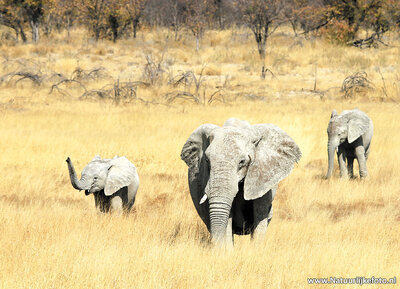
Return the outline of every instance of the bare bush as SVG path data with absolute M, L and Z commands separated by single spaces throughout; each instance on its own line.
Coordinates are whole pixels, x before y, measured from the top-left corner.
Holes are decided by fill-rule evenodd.
M 0 78 L 0 82 L 10 82 L 15 79 L 15 84 L 16 84 L 21 81 L 26 79 L 31 80 L 34 84 L 39 85 L 41 84 L 43 79 L 43 75 L 39 73 L 27 72 L 12 72 L 14 73 L 9 73 L 5 75 Z
M 70 79 L 73 80 L 85 81 L 86 80 L 94 80 L 104 78 L 106 78 L 108 75 L 105 68 L 103 67 L 99 67 L 91 69 L 85 70 L 79 66 L 75 68 L 75 69 L 72 73 Z
M 0 77 L 0 83 L 5 82 L 9 83 L 13 82 L 16 84 L 23 80 L 31 80 L 34 84 L 39 85 L 48 78 L 47 74 L 43 72 L 43 64 L 39 62 L 28 59 L 20 58 L 22 59 L 13 59 L 3 55 L 3 60 L 2 65 L 5 71 L 9 71 L 12 70 L 12 72 L 9 72 Z
M 54 83 L 51 87 L 49 94 L 53 93 L 53 91 L 57 91 L 63 95 L 66 96 L 70 96 L 66 89 L 61 86 L 64 86 L 72 84 L 76 84 L 85 91 L 84 93 L 88 92 L 87 91 L 87 89 L 80 81 L 72 79 L 65 79 L 65 78 L 60 81 L 56 83 Z
M 53 91 L 57 91 L 65 96 L 70 96 L 68 91 L 64 88 L 73 84 L 77 84 L 80 88 L 84 90 L 83 95 L 87 94 L 88 90 L 83 82 L 86 82 L 90 80 L 95 80 L 99 79 L 106 78 L 108 75 L 105 68 L 101 67 L 85 70 L 78 66 L 72 72 L 70 77 L 66 77 L 65 75 L 58 73 L 54 73 L 47 79 L 56 79 L 57 81 L 52 84 L 49 94 L 53 93 Z
M 225 78 L 224 84 L 220 86 L 216 86 L 214 90 L 210 93 L 207 93 L 205 82 L 205 78 L 203 74 L 205 67 L 204 65 L 198 76 L 193 71 L 189 71 L 183 72 L 174 77 L 172 77 L 168 83 L 174 87 L 178 87 L 183 86 L 183 90 L 178 90 L 170 92 L 164 95 L 164 96 L 168 103 L 171 103 L 177 99 L 181 99 L 185 100 L 192 101 L 199 104 L 201 103 L 205 105 L 206 103 L 210 104 L 215 101 L 225 102 L 225 94 L 224 96 L 225 89 L 228 84 L 228 77 Z
M 366 38 L 348 42 L 347 44 L 349 44 L 362 49 L 367 48 L 378 48 L 380 44 L 385 46 L 389 46 L 380 39 L 381 37 L 381 33 L 373 33 L 372 35 Z
M 163 59 L 164 57 L 164 52 L 159 59 L 154 59 L 152 55 L 153 54 L 146 54 L 145 56 L 146 60 L 146 64 L 145 64 L 142 77 L 144 81 L 152 85 L 154 85 L 160 82 L 166 69 Z
M 140 101 L 146 103 L 152 103 L 141 98 L 137 97 L 137 91 L 139 86 L 143 85 L 148 86 L 149 85 L 140 81 L 132 81 L 122 82 L 118 79 L 110 84 L 108 84 L 99 89 L 88 90 L 83 93 L 80 97 L 80 99 L 87 99 L 95 97 L 96 98 L 107 99 L 111 99 L 117 104 L 122 102 L 127 103 L 125 102 Z
M 356 94 L 362 93 L 366 93 L 367 91 L 372 90 L 374 86 L 372 82 L 367 78 L 367 73 L 365 72 L 357 72 L 347 77 L 346 77 L 343 82 L 342 84 L 341 91 L 344 92 L 344 98 L 350 98 L 352 97 Z

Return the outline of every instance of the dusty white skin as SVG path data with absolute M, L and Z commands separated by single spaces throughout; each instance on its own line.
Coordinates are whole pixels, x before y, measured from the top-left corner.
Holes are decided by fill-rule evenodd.
M 327 130 L 328 136 L 328 169 L 326 177 L 330 178 L 333 172 L 334 156 L 335 149 L 337 154 L 341 177 L 346 178 L 353 178 L 353 164 L 355 157 L 358 160 L 360 173 L 360 177 L 364 179 L 368 175 L 366 163 L 370 150 L 370 146 L 373 134 L 373 124 L 371 119 L 363 112 L 357 109 L 343 111 L 341 115 L 337 114 L 336 110 L 333 110 Z
M 205 124 L 198 127 L 190 136 L 183 147 L 181 157 L 189 167 L 188 172 L 190 193 L 197 211 L 211 233 L 212 240 L 220 245 L 233 246 L 233 234 L 250 234 L 254 237 L 264 236 L 268 225 L 272 217 L 272 203 L 279 182 L 290 174 L 295 162 L 300 161 L 301 153 L 296 143 L 282 130 L 273 124 L 263 124 L 251 125 L 247 122 L 235 119 L 230 119 L 221 127 L 211 124 Z
M 82 170 L 81 179 L 78 180 L 73 164 L 68 156 L 67 162 L 72 186 L 78 190 L 84 190 L 86 195 L 93 194 L 94 196 L 96 208 L 101 212 L 117 211 L 119 214 L 123 211 L 128 211 L 132 208 L 139 185 L 139 178 L 135 166 L 129 160 L 124 157 L 115 157 L 112 159 L 101 159 L 98 155 Z

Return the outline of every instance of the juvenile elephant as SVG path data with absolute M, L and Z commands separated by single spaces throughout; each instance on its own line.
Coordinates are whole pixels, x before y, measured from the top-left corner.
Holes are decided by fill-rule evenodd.
M 128 211 L 132 208 L 139 185 L 139 178 L 135 167 L 126 157 L 115 157 L 112 159 L 102 159 L 97 154 L 88 165 L 83 169 L 80 180 L 78 180 L 73 164 L 68 156 L 67 161 L 71 183 L 74 188 L 78 190 L 85 190 L 85 195 L 94 194 L 95 205 L 98 210 L 103 213 L 115 211 L 122 213 L 122 211 Z
M 357 109 L 343 111 L 341 115 L 337 114 L 336 110 L 333 110 L 327 131 L 328 135 L 328 171 L 326 177 L 328 178 L 332 175 L 334 160 L 334 151 L 337 150 L 337 154 L 340 171 L 340 176 L 346 178 L 348 177 L 353 178 L 353 163 L 355 158 L 357 158 L 359 166 L 360 177 L 363 178 L 367 177 L 367 168 L 366 163 L 370 150 L 370 146 L 373 133 L 373 124 L 371 119 L 363 112 Z
M 188 165 L 188 176 L 190 193 L 196 210 L 210 232 L 213 243 L 225 246 L 233 246 L 233 234 L 244 235 L 250 234 L 254 237 L 264 236 L 268 225 L 272 217 L 272 204 L 279 182 L 290 174 L 295 162 L 299 161 L 301 157 L 300 150 L 294 141 L 283 130 L 272 124 L 264 124 L 250 125 L 248 122 L 230 118 L 222 127 L 212 124 L 204 124 L 198 127 L 190 136 L 184 145 L 181 154 L 181 159 Z

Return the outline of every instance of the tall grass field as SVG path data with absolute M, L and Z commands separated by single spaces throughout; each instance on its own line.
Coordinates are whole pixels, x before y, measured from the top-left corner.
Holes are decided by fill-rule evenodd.
M 274 34 L 267 49 L 266 65 L 270 70 L 265 79 L 260 78 L 261 66 L 253 37 L 247 30 L 208 31 L 202 40 L 199 53 L 195 51 L 195 42 L 189 33 L 176 42 L 162 29 L 141 32 L 136 40 L 92 43 L 83 31 L 75 30 L 67 40 L 65 35 L 43 40 L 38 44 L 0 44 L 0 261 L 0 288 L 332 288 L 353 288 L 360 285 L 309 285 L 308 278 L 400 277 L 400 105 L 400 42 L 397 34 L 389 34 L 391 45 L 368 49 L 333 45 L 321 39 L 295 38 L 284 29 Z M 274 214 L 263 241 L 252 241 L 249 236 L 235 236 L 234 250 L 219 250 L 210 244 L 208 231 L 196 213 L 189 193 L 186 164 L 180 159 L 181 148 L 193 130 L 203 123 L 223 124 L 230 117 L 244 119 L 252 123 L 272 123 L 284 129 L 296 142 L 304 155 L 289 176 L 280 183 L 273 205 Z M 79 173 L 97 153 L 104 158 L 124 155 L 137 166 L 140 184 L 133 211 L 124 217 L 96 212 L 93 198 L 72 188 L 65 159 L 70 157 Z M 336 159 L 334 176 L 328 181 L 323 178 L 327 170 L 327 128 L 332 109 L 341 110 L 359 108 L 370 116 L 375 125 L 368 163 L 368 179 L 340 180 Z M 341 88 L 344 79 L 361 71 L 369 85 L 346 93 Z M 369 288 L 397 288 L 399 279 L 395 285 L 363 285 Z M 358 177 L 358 166 L 355 161 L 355 172 Z

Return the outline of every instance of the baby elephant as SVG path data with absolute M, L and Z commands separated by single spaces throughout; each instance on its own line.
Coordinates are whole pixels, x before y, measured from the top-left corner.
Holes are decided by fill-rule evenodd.
M 69 156 L 66 161 L 68 165 L 71 183 L 74 188 L 78 190 L 85 190 L 85 195 L 94 194 L 96 208 L 103 213 L 116 211 L 120 213 L 124 211 L 128 212 L 132 208 L 139 185 L 139 178 L 135 167 L 126 157 L 115 157 L 112 159 L 102 159 L 97 154 L 93 159 L 82 171 L 81 179 L 79 181 L 74 168 Z
M 353 162 L 356 157 L 358 161 L 360 174 L 360 178 L 365 178 L 367 175 L 366 161 L 370 151 L 370 146 L 373 133 L 373 124 L 371 119 L 363 112 L 357 109 L 343 111 L 341 115 L 337 114 L 336 110 L 333 110 L 327 131 L 328 135 L 328 166 L 327 179 L 331 176 L 333 171 L 334 153 L 336 148 L 340 171 L 340 176 L 346 178 L 348 177 L 353 178 Z

